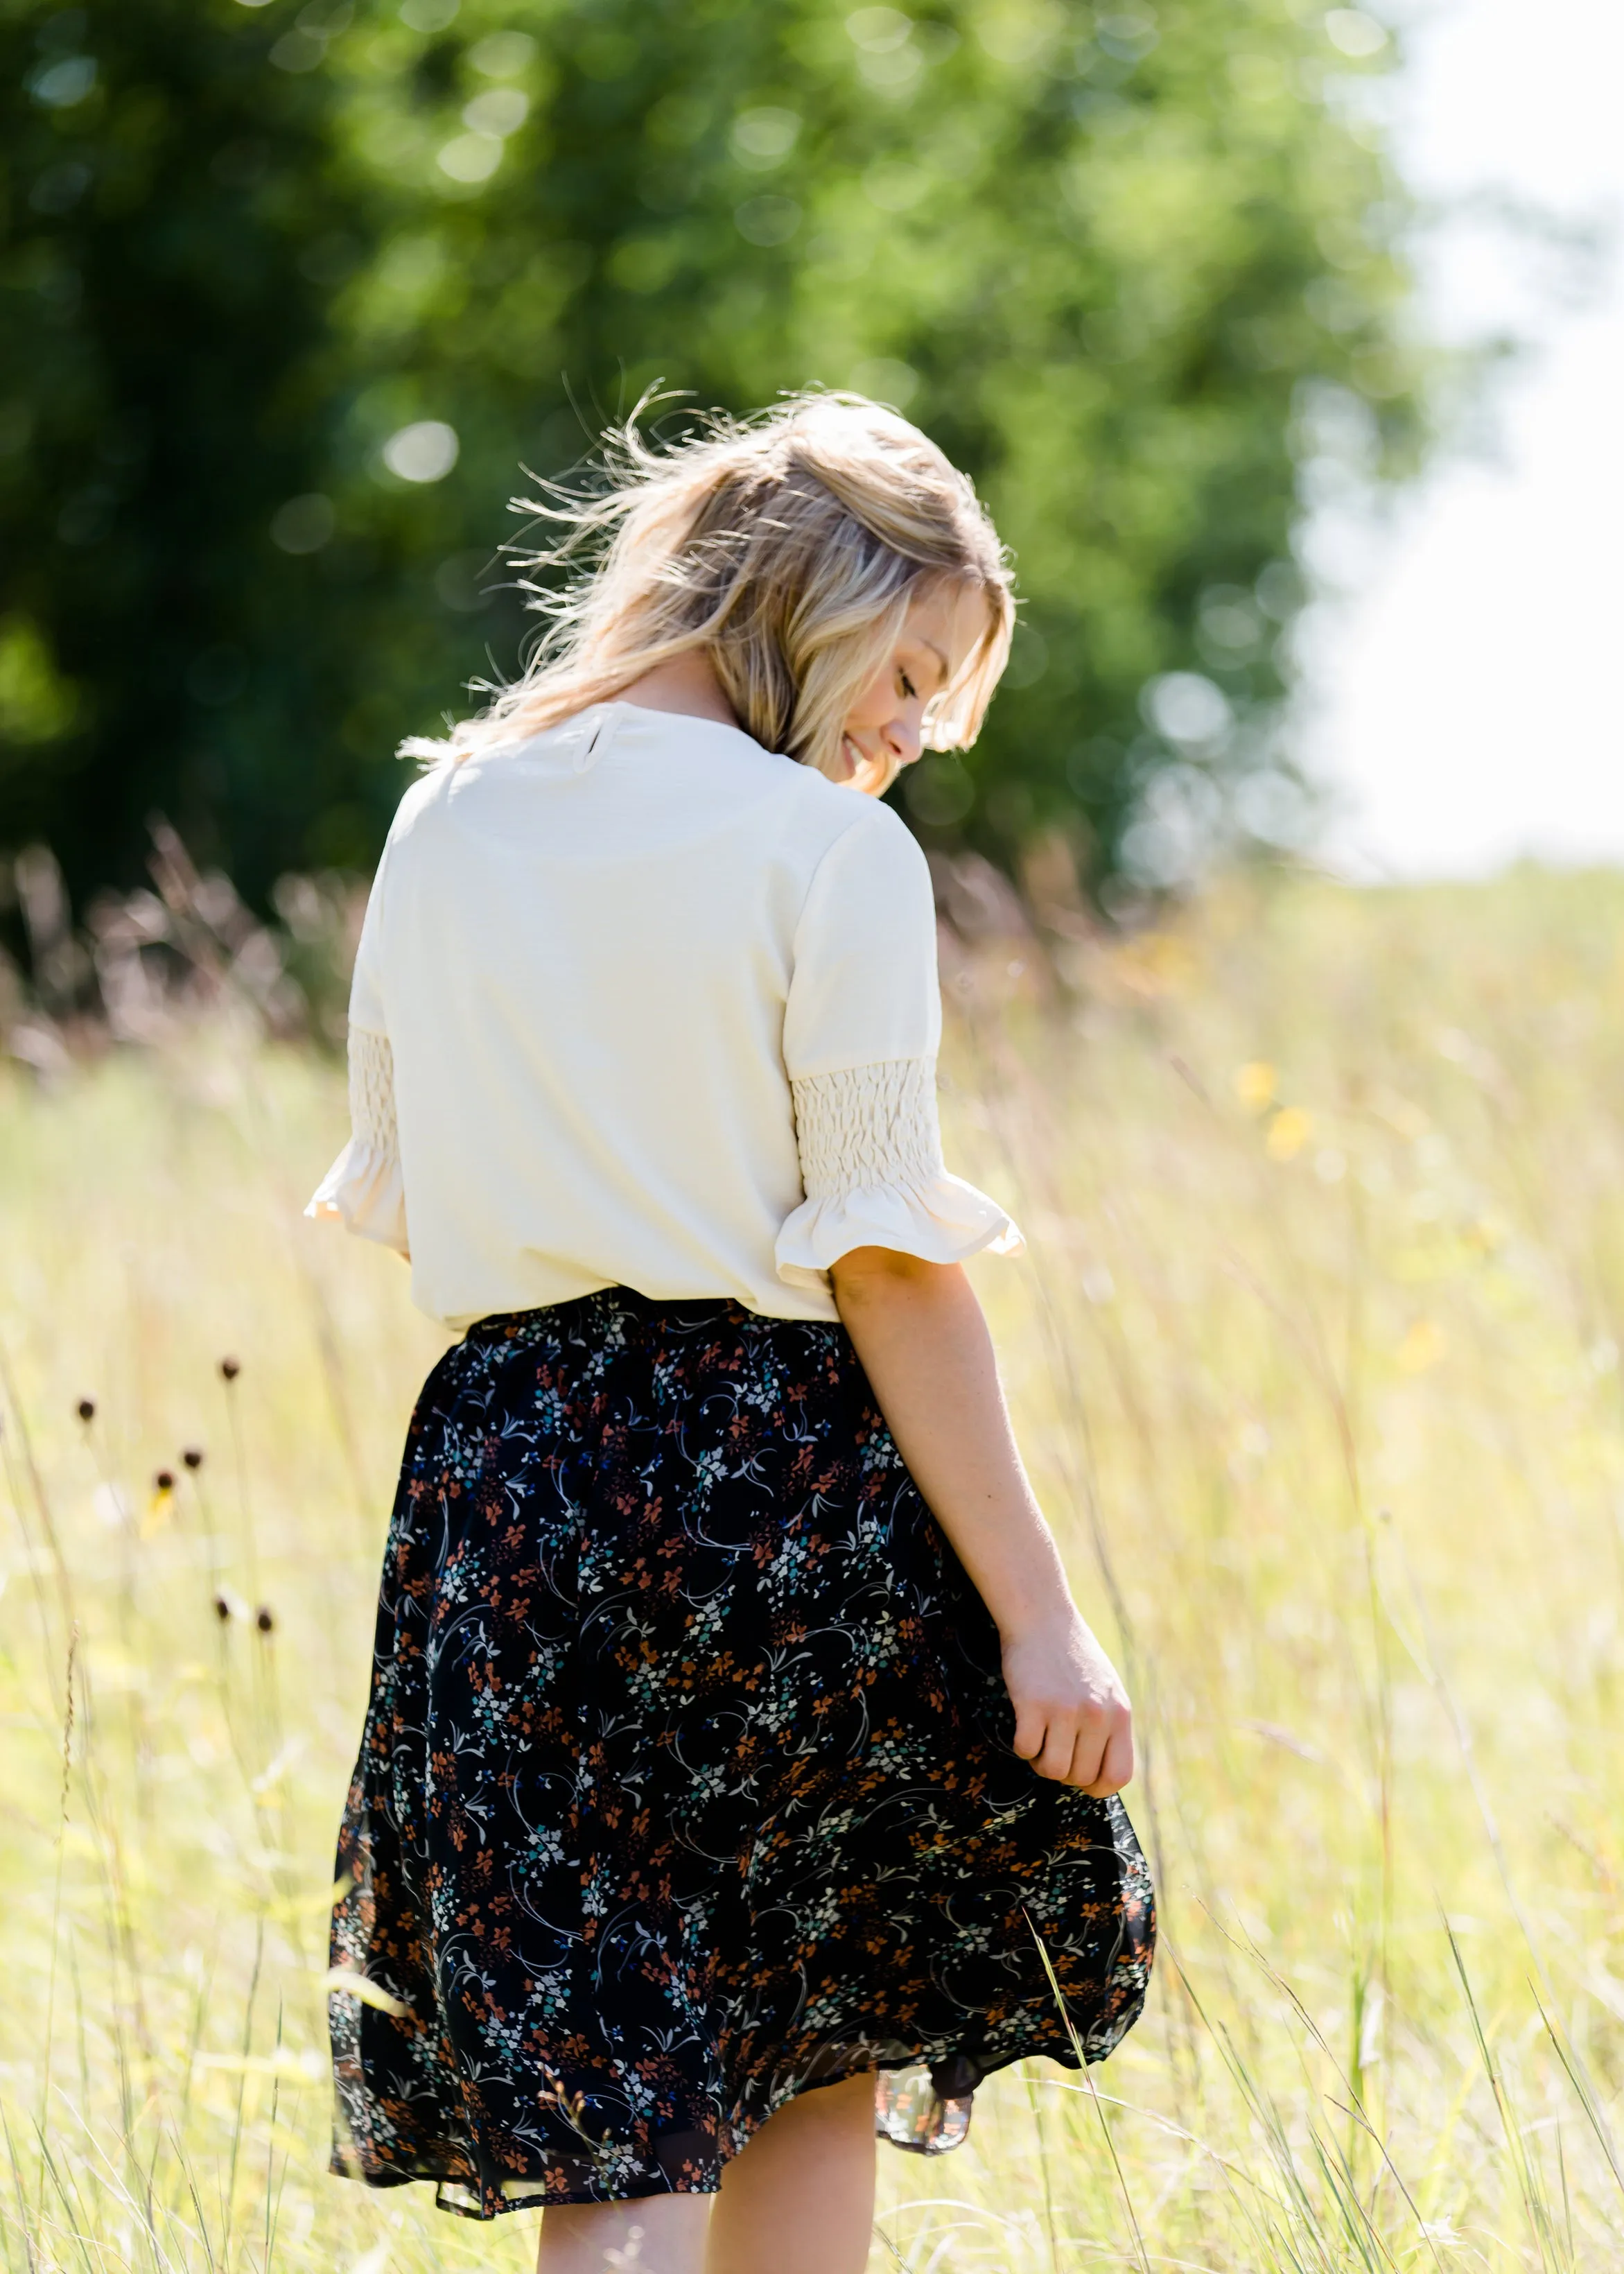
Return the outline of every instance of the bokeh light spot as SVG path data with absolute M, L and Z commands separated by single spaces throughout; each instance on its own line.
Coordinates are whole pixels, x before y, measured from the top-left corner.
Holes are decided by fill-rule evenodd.
M 735 223 L 741 234 L 749 242 L 766 248 L 784 244 L 797 232 L 801 220 L 801 208 L 793 200 L 779 196 L 763 196 L 747 201 L 735 210 Z
M 1410 1374 L 1418 1374 L 1439 1363 L 1447 1353 L 1447 1341 L 1441 1327 L 1433 1319 L 1423 1318 L 1412 1323 L 1399 1346 L 1395 1358 L 1401 1371 Z
M 30 90 L 37 101 L 47 107 L 56 109 L 71 108 L 86 99 L 95 86 L 98 68 L 94 58 L 87 56 L 70 56 L 49 64 L 35 72 L 30 82 Z
M 495 87 L 470 100 L 462 114 L 463 124 L 475 134 L 500 139 L 515 132 L 523 123 L 530 110 L 530 97 L 518 88 Z
M 435 594 L 442 606 L 457 614 L 478 613 L 489 606 L 491 595 L 485 584 L 495 567 L 490 551 L 475 549 L 456 553 L 440 562 L 433 577 Z
M 1049 0 L 1002 0 L 1002 4 L 986 11 L 975 24 L 975 36 L 986 53 L 998 62 L 1013 68 L 1031 68 L 1066 29 L 1066 12 Z M 1124 19 L 1120 16 L 1108 16 L 1098 19 L 1101 36 L 1107 25 L 1121 24 Z M 1132 19 L 1135 26 L 1151 22 L 1147 16 L 1135 13 Z M 1154 30 L 1150 24 L 1150 37 L 1154 44 Z
M 799 136 L 802 122 L 798 113 L 778 106 L 762 106 L 742 111 L 734 121 L 730 135 L 730 146 L 735 161 L 748 167 L 763 169 L 779 164 L 792 150 Z
M 464 184 L 477 184 L 490 178 L 502 161 L 503 143 L 500 138 L 470 131 L 452 139 L 440 149 L 436 162 L 440 170 L 450 179 Z
M 1275 1067 L 1267 1061 L 1255 1060 L 1245 1063 L 1237 1070 L 1234 1079 L 1235 1092 L 1242 1105 L 1250 1112 L 1259 1114 L 1267 1111 L 1273 1102 L 1276 1092 L 1278 1078 Z
M 928 826 L 950 827 L 965 819 L 972 809 L 975 796 L 974 785 L 966 767 L 955 754 L 949 752 L 925 757 L 908 769 L 904 778 L 904 795 L 910 814 Z
M 1387 43 L 1388 34 L 1383 25 L 1360 9 L 1340 8 L 1331 10 L 1324 19 L 1327 36 L 1340 53 L 1352 59 L 1365 59 L 1378 54 Z
M 859 74 L 868 85 L 885 94 L 896 94 L 909 87 L 923 69 L 923 56 L 911 42 L 896 49 L 861 52 L 858 61 Z
M 1232 725 L 1233 715 L 1227 697 L 1212 681 L 1196 673 L 1173 671 L 1151 681 L 1145 689 L 1142 705 L 1148 723 L 1168 741 L 1184 749 L 1207 749 L 1222 742 Z
M 530 34 L 511 30 L 492 33 L 476 42 L 468 52 L 468 60 L 472 68 L 485 77 L 502 79 L 516 77 L 527 68 L 537 52 L 537 42 Z
M 301 26 L 296 26 L 275 42 L 270 50 L 269 60 L 276 69 L 295 75 L 313 72 L 321 66 L 326 56 L 326 43 L 322 38 Z
M 1154 12 L 1147 8 L 1124 9 L 1098 18 L 1095 35 L 1101 51 L 1116 61 L 1132 64 L 1140 60 L 1158 44 L 1159 34 Z
M 1270 1123 L 1266 1141 L 1266 1149 L 1270 1158 L 1280 1163 L 1294 1159 L 1313 1134 L 1314 1126 L 1312 1116 L 1300 1108 L 1285 1107 L 1274 1115 Z
M 289 499 L 274 513 L 270 524 L 270 535 L 280 550 L 295 556 L 318 552 L 330 541 L 335 530 L 335 512 L 332 502 L 324 493 L 306 493 Z
M 384 444 L 381 454 L 384 463 L 398 478 L 417 486 L 436 483 L 449 473 L 457 462 L 460 446 L 456 430 L 446 422 L 430 419 L 415 422 L 395 431 Z
M 907 40 L 914 27 L 910 18 L 898 10 L 883 4 L 860 8 L 846 17 L 846 28 L 854 46 L 871 53 L 884 53 L 900 49 Z

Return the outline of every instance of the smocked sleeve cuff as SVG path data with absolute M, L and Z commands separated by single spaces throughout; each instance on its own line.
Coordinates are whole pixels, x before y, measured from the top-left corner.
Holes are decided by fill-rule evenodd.
M 349 1043 L 349 1078 L 352 1136 L 307 1204 L 306 1216 L 342 1222 L 346 1230 L 409 1255 L 403 1180 L 401 1168 L 394 1096 L 392 1050 L 387 1037 L 352 1026 Z
M 879 1246 L 944 1264 L 963 1261 L 975 1254 L 1017 1254 L 1025 1244 L 1018 1227 L 997 1202 L 946 1170 L 942 1158 L 936 1117 L 933 1058 L 883 1062 L 793 1081 L 805 1200 L 785 1222 L 775 1248 L 778 1277 L 792 1285 L 819 1285 L 835 1261 L 859 1246 Z

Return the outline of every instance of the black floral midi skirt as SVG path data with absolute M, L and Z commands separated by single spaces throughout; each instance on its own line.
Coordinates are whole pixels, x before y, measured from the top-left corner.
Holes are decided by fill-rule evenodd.
M 1154 1939 L 1149 1876 L 1124 1807 L 1041 1779 L 1013 1751 L 995 1628 L 902 1464 L 843 1328 L 762 1318 L 727 1302 L 660 1306 L 617 1288 L 553 1307 L 483 1321 L 434 1367 L 413 1416 L 385 1556 L 369 1713 L 340 1837 L 332 1964 L 365 1980 L 329 2000 L 339 2114 L 333 2168 L 379 2186 L 432 2180 L 442 2208 L 485 2218 L 517 2208 L 715 2189 L 725 2162 L 794 2094 L 874 2068 L 882 2135 L 929 2150 L 961 2138 L 979 2079 L 1023 2055 L 1103 2059 L 1141 2010 Z

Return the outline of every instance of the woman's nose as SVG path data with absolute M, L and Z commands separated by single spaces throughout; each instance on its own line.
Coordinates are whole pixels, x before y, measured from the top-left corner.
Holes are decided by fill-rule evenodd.
M 891 719 L 883 730 L 889 751 L 898 767 L 909 766 L 920 757 L 921 750 L 921 719 L 911 711 Z

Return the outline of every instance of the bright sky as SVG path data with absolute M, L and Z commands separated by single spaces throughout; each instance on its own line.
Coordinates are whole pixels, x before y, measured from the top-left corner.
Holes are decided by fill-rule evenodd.
M 1407 0 L 1407 69 L 1395 96 L 1400 157 L 1424 195 L 1497 192 L 1569 219 L 1613 224 L 1581 305 L 1574 305 L 1572 261 L 1480 222 L 1449 224 L 1434 237 L 1426 286 L 1435 314 L 1456 337 L 1509 325 L 1534 347 L 1487 398 L 1486 448 L 1455 447 L 1379 533 L 1321 532 L 1346 595 L 1315 610 L 1306 644 L 1312 697 L 1304 755 L 1342 803 L 1325 845 L 1335 865 L 1357 877 L 1482 875 L 1527 852 L 1560 862 L 1624 862 L 1624 4 L 1599 0 Z

